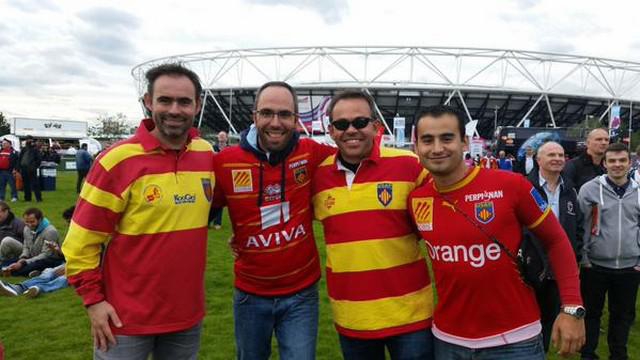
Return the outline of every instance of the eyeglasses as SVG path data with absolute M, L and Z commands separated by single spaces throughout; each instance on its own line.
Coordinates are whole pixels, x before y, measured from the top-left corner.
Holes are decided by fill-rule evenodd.
M 258 115 L 258 116 L 264 119 L 270 120 L 274 118 L 274 116 L 276 116 L 281 120 L 282 120 L 286 121 L 292 119 L 296 114 L 293 112 L 286 110 L 276 111 L 269 109 L 261 109 L 254 112 Z
M 331 122 L 331 126 L 332 126 L 341 131 L 346 131 L 351 125 L 356 129 L 362 129 L 366 127 L 373 119 L 365 117 L 358 117 L 351 121 L 345 119 L 341 119 Z

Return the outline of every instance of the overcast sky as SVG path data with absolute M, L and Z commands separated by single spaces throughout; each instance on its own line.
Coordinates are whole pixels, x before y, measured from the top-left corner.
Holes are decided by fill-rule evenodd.
M 613 58 L 640 62 L 640 28 L 638 21 L 640 5 L 630 1 L 556 0 L 411 1 L 302 0 L 148 1 L 116 0 L 108 1 L 0 0 L 0 111 L 9 116 L 47 117 L 91 121 L 101 114 L 122 112 L 134 123 L 142 116 L 131 72 L 132 66 L 156 58 L 192 52 L 257 47 L 331 45 L 394 45 L 482 47 L 548 51 Z

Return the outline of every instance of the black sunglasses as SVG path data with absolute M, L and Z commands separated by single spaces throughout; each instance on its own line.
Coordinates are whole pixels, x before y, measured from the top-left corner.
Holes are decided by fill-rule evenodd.
M 337 129 L 341 131 L 347 130 L 351 125 L 356 129 L 362 129 L 366 127 L 373 119 L 365 117 L 358 117 L 351 121 L 344 119 L 340 119 L 332 122 L 331 125 Z

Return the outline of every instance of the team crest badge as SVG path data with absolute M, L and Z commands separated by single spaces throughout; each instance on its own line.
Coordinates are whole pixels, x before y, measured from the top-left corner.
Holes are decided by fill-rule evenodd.
M 382 183 L 377 185 L 377 196 L 380 203 L 385 207 L 389 205 L 392 200 L 393 196 L 393 187 L 391 183 Z
M 478 221 L 484 224 L 487 224 L 492 221 L 495 217 L 495 210 L 494 205 L 492 201 L 488 201 L 475 204 L 475 216 Z
M 208 201 L 211 202 L 213 197 L 213 189 L 211 185 L 211 180 L 209 179 L 202 178 L 201 181 L 203 188 L 204 193 Z
M 416 198 L 412 199 L 412 208 L 416 224 L 419 231 L 433 231 L 433 199 L 431 196 L 426 198 Z
M 246 169 L 244 170 L 232 170 L 232 174 L 233 188 L 235 193 L 253 192 L 252 181 L 252 175 L 250 169 Z
M 294 178 L 297 184 L 303 184 L 307 182 L 308 180 L 308 175 L 306 166 L 302 166 L 300 167 L 295 169 L 294 172 Z
M 154 184 L 153 184 L 146 186 L 143 192 L 144 199 L 147 203 L 151 204 L 155 203 L 160 200 L 161 200 L 162 196 L 162 192 L 159 186 Z

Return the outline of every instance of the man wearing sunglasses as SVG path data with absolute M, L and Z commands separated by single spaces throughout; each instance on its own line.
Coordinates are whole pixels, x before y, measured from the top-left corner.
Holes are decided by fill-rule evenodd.
M 315 215 L 323 223 L 327 250 L 327 262 L 326 271 L 328 292 L 344 358 L 348 360 L 363 359 L 385 359 L 385 347 L 393 360 L 408 359 L 432 359 L 432 339 L 430 331 L 433 296 L 426 263 L 406 210 L 407 195 L 425 179 L 427 173 L 419 164 L 416 156 L 408 151 L 388 148 L 380 148 L 375 139 L 380 123 L 374 112 L 374 102 L 369 94 L 355 90 L 335 95 L 328 108 L 330 118 L 329 133 L 340 149 L 338 154 L 327 158 L 319 167 L 313 182 L 313 200 Z
M 235 262 L 234 318 L 238 359 L 265 360 L 270 357 L 272 334 L 276 335 L 281 360 L 315 359 L 318 318 L 318 295 L 317 282 L 320 277 L 319 258 L 313 235 L 310 180 L 320 162 L 335 152 L 335 148 L 317 143 L 310 139 L 301 139 L 297 130 L 298 118 L 298 101 L 294 89 L 286 82 L 268 82 L 258 89 L 253 114 L 253 125 L 241 134 L 241 145 L 224 148 L 216 157 L 216 192 L 214 196 L 214 207 L 228 206 L 234 234 L 233 248 L 238 255 Z

